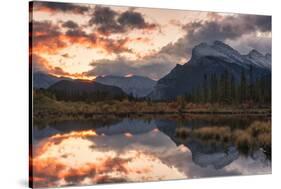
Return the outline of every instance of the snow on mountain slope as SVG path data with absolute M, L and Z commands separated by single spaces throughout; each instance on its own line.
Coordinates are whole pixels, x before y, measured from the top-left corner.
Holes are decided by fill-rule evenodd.
M 252 68 L 252 79 L 254 80 L 271 75 L 271 55 L 269 54 L 263 55 L 255 50 L 251 51 L 248 55 L 243 55 L 228 45 L 216 40 L 213 44 L 202 43 L 194 47 L 192 51 L 192 58 L 185 64 L 176 66 L 165 76 L 158 81 L 153 90 L 148 97 L 153 100 L 174 99 L 178 96 L 192 93 L 197 88 L 204 84 L 204 75 L 215 75 L 219 78 L 226 71 L 232 76 L 235 83 L 239 82 L 243 71 L 247 73 Z M 250 77 L 247 74 L 246 77 Z
M 252 62 L 252 64 L 256 65 L 257 66 L 266 68 L 271 69 L 271 55 L 269 54 L 263 55 L 259 52 L 258 51 L 253 49 L 253 50 L 249 52 L 249 54 L 245 56 L 246 59 Z
M 198 44 L 200 45 L 195 46 L 192 52 L 192 58 L 190 62 L 188 63 L 192 64 L 196 63 L 198 59 L 202 58 L 203 57 L 216 57 L 226 61 L 227 62 L 237 64 L 244 67 L 251 64 L 260 67 L 264 68 L 271 69 L 271 54 L 262 55 L 261 53 L 254 49 L 246 55 L 241 55 L 239 52 L 228 45 L 220 41 L 215 41 L 211 44 L 203 43 Z

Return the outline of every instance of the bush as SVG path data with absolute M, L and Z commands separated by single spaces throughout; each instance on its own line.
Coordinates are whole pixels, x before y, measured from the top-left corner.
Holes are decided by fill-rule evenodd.
M 228 139 L 232 136 L 230 135 L 231 131 L 230 128 L 227 126 L 210 126 L 208 127 L 204 127 L 193 130 L 195 131 L 191 134 L 194 136 L 204 140 L 214 139 L 217 140 L 225 140 L 223 141 L 230 140 Z
M 248 132 L 254 137 L 256 137 L 261 134 L 267 133 L 271 133 L 271 124 L 270 122 L 266 122 L 256 121 L 254 122 L 253 122 L 247 130 L 247 132 Z
M 247 154 L 252 146 L 253 145 L 253 141 L 251 135 L 243 130 L 236 130 L 233 135 L 234 135 L 233 139 L 234 137 L 235 144 L 239 150 Z
M 262 148 L 265 150 L 268 156 L 271 156 L 271 122 L 259 121 L 255 121 L 246 128 L 244 129 L 238 129 L 231 131 L 230 127 L 226 126 L 208 126 L 197 128 L 193 128 L 192 130 L 188 128 L 184 127 L 177 128 L 176 132 L 176 136 L 183 138 L 185 138 L 189 136 L 209 143 L 214 142 L 222 144 L 226 144 L 231 142 L 242 152 L 246 154 Z
M 184 127 L 179 127 L 177 128 L 176 129 L 176 136 L 180 138 L 185 139 L 189 136 L 190 136 L 191 131 L 192 132 L 190 128 Z
M 253 151 L 259 149 L 257 148 L 262 148 L 267 151 L 271 151 L 271 124 L 272 123 L 268 122 L 254 121 L 248 128 L 244 130 L 236 130 L 233 135 L 233 138 L 237 147 L 242 151 L 246 153 L 250 152 L 249 151 L 249 150 Z

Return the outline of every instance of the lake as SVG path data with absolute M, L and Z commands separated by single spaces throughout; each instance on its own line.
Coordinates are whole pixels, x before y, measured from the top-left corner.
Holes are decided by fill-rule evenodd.
M 240 175 L 271 174 L 271 142 L 270 150 L 257 146 L 256 142 L 245 148 L 240 148 L 234 140 L 236 131 L 249 131 L 250 124 L 256 121 L 269 121 L 270 117 L 240 116 L 209 116 L 203 116 L 175 118 L 171 117 L 144 118 L 140 117 L 134 118 L 118 118 L 100 122 L 96 120 L 70 121 L 61 121 L 34 125 L 33 132 L 33 157 L 32 161 L 33 167 L 33 179 L 34 187 L 46 187 L 80 185 L 89 185 L 103 183 L 136 182 L 209 177 Z M 206 136 L 206 131 L 212 130 L 216 132 L 224 131 L 213 136 L 210 132 Z M 257 136 L 254 140 L 264 140 Z M 205 135 L 201 134 L 204 130 Z

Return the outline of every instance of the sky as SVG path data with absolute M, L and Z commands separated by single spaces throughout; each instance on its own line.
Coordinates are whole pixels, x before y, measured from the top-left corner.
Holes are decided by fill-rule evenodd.
M 52 75 L 82 79 L 93 79 L 98 76 L 115 75 L 121 76 L 136 75 L 144 76 L 157 80 L 164 76 L 178 64 L 185 64 L 191 57 L 192 48 L 203 42 L 211 43 L 216 40 L 222 41 L 236 49 L 242 54 L 246 54 L 254 48 L 263 54 L 271 52 L 271 16 L 264 16 L 239 14 L 163 9 L 110 6 L 87 4 L 57 3 L 51 2 L 33 2 L 30 7 L 30 54 L 34 72 L 41 71 Z

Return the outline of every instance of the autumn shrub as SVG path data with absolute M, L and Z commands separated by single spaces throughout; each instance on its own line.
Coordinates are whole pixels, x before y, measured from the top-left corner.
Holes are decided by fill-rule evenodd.
M 208 127 L 203 127 L 196 129 L 194 129 L 193 133 L 192 131 L 192 135 L 201 139 L 206 140 L 213 139 L 217 140 L 221 140 L 228 141 L 231 135 L 230 136 L 231 131 L 229 127 L 227 126 L 206 126 Z
M 191 129 L 186 127 L 177 127 L 176 130 L 176 136 L 183 139 L 188 138 L 186 137 L 190 136 L 191 132 Z

